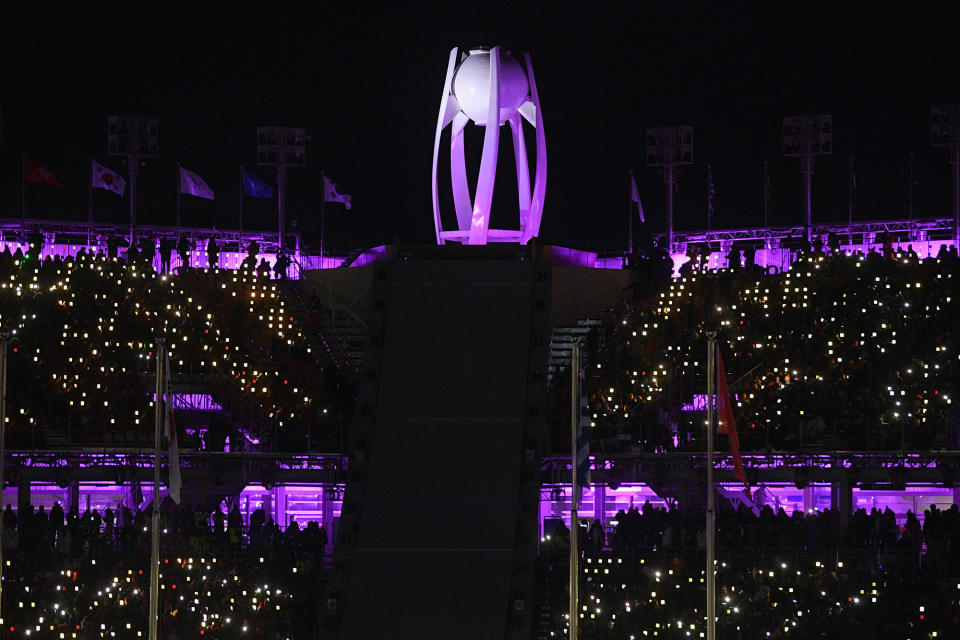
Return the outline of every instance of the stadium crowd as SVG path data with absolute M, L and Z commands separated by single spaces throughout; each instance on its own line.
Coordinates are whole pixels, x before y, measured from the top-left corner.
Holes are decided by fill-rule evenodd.
M 955 399 L 960 362 L 956 332 L 958 264 L 956 253 L 920 261 L 912 252 L 846 256 L 820 247 L 808 252 L 785 273 L 769 273 L 753 264 L 753 255 L 730 254 L 731 269 L 701 270 L 694 259 L 671 281 L 662 251 L 645 266 L 656 271 L 611 313 L 604 330 L 590 336 L 587 377 L 595 448 L 658 451 L 701 447 L 705 383 L 705 328 L 716 328 L 744 450 L 820 447 L 856 449 L 923 449 L 960 446 Z M 0 324 L 14 333 L 7 446 L 41 447 L 46 433 L 69 434 L 76 444 L 107 444 L 107 434 L 135 433 L 145 445 L 153 433 L 154 336 L 164 331 L 174 381 L 217 390 L 217 380 L 259 407 L 264 423 L 223 413 L 212 418 L 203 448 L 223 451 L 224 437 L 267 446 L 276 428 L 331 430 L 334 418 L 352 415 L 352 388 L 316 345 L 316 315 L 279 282 L 286 270 L 283 259 L 273 275 L 252 246 L 240 270 L 221 269 L 215 243 L 207 249 L 208 268 L 169 267 L 175 250 L 187 265 L 191 248 L 168 243 L 120 250 L 39 261 L 37 251 L 0 252 Z M 717 514 L 722 637 L 959 637 L 960 513 L 955 506 L 898 521 L 891 511 L 857 511 L 847 520 L 835 512 L 722 510 Z M 325 532 L 314 525 L 282 531 L 259 511 L 245 529 L 238 514 L 169 507 L 163 515 L 162 637 L 301 637 L 310 631 L 323 577 Z M 21 637 L 80 638 L 144 637 L 150 517 L 134 511 L 17 513 L 8 508 L 3 517 L 4 578 L 2 630 Z M 582 604 L 585 638 L 700 637 L 702 628 L 704 517 L 646 506 L 617 514 L 615 529 L 606 532 L 599 522 L 585 529 Z M 554 636 L 563 635 L 567 532 L 543 543 L 539 560 L 540 594 L 551 605 Z M 557 385 L 561 406 L 569 406 L 567 394 Z
M 717 529 L 718 634 L 731 638 L 797 637 L 802 638 L 951 638 L 960 635 L 960 514 L 955 506 L 944 512 L 933 507 L 924 514 L 923 523 L 911 513 L 902 527 L 890 510 L 857 511 L 842 528 L 836 512 L 794 513 L 791 517 L 766 507 L 757 515 L 747 509 L 719 511 Z M 699 638 L 704 631 L 704 569 L 702 512 L 686 518 L 677 511 L 646 506 L 618 514 L 612 531 L 605 531 L 599 522 L 580 527 L 582 556 L 580 564 L 581 635 L 585 638 Z M 552 637 L 564 637 L 566 624 L 569 531 L 562 526 L 542 543 L 538 568 L 543 604 L 550 613 Z
M 43 446 L 45 433 L 70 434 L 69 440 L 81 444 L 110 443 L 109 434 L 136 434 L 136 444 L 145 444 L 152 436 L 156 335 L 164 332 L 174 384 L 206 385 L 208 391 L 226 394 L 220 382 L 260 409 L 239 425 L 237 416 L 224 416 L 232 433 L 246 433 L 248 441 L 264 441 L 276 432 L 329 427 L 334 415 L 350 416 L 350 389 L 330 362 L 314 323 L 306 329 L 302 305 L 291 304 L 283 286 L 254 264 L 238 270 L 179 267 L 176 273 L 157 273 L 147 254 L 132 254 L 125 259 L 81 252 L 74 257 L 38 259 L 38 250 L 10 252 L 9 247 L 0 253 L 0 324 L 15 337 L 11 350 L 9 446 Z M 214 398 L 225 405 L 227 398 Z
M 808 512 L 798 509 L 789 516 L 783 508 L 773 509 L 769 504 L 754 510 L 743 505 L 733 509 L 728 501 L 721 501 L 717 511 L 717 543 L 722 548 L 734 550 L 759 549 L 795 550 L 814 553 L 836 548 L 869 550 L 878 554 L 931 551 L 941 554 L 955 554 L 960 561 L 960 512 L 956 504 L 945 510 L 933 505 L 920 514 L 908 511 L 902 525 L 891 508 L 866 510 L 861 508 L 844 520 L 835 508 Z M 703 549 L 705 544 L 705 522 L 702 510 L 690 510 L 685 514 L 680 510 L 654 506 L 647 502 L 640 508 L 635 507 L 618 512 L 608 532 L 598 520 L 581 531 L 585 547 L 593 550 L 610 549 L 621 552 Z
M 854 449 L 924 449 L 958 446 L 957 382 L 960 371 L 960 352 L 955 320 L 960 310 L 960 264 L 954 251 L 920 261 L 913 252 L 855 255 L 809 252 L 783 273 L 769 273 L 736 254 L 731 267 L 715 270 L 682 269 L 682 277 L 668 282 L 654 296 L 627 299 L 610 315 L 604 331 L 590 338 L 587 377 L 595 441 L 602 447 L 630 446 L 649 451 L 703 446 L 702 429 L 706 381 L 706 329 L 715 328 L 730 387 L 741 446 L 746 449 L 790 449 L 812 446 Z
M 310 637 L 326 569 L 324 562 L 325 530 L 312 521 L 302 529 L 294 522 L 283 531 L 260 509 L 253 513 L 247 529 L 236 507 L 229 513 L 176 506 L 165 500 L 161 514 L 160 637 L 172 639 L 242 637 L 280 639 Z M 8 505 L 3 515 L 4 570 L 3 575 L 3 631 L 11 637 L 90 639 L 94 638 L 145 638 L 149 604 L 150 512 L 127 509 L 80 512 L 55 505 L 49 513 L 31 508 L 18 514 Z

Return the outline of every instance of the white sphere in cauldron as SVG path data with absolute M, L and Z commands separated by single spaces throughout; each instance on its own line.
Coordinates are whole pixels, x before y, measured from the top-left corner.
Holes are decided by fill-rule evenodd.
M 470 51 L 469 55 L 457 68 L 453 82 L 453 90 L 462 111 L 478 125 L 486 124 L 489 106 L 490 78 L 490 51 L 479 49 Z M 516 112 L 526 99 L 529 88 L 527 77 L 522 67 L 513 57 L 501 50 L 499 77 L 499 124 L 503 123 Z

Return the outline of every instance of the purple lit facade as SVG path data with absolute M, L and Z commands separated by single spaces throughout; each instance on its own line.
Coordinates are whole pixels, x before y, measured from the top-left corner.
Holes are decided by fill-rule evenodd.
M 898 525 L 905 523 L 907 511 L 913 511 L 922 522 L 924 511 L 934 505 L 939 509 L 947 509 L 954 504 L 960 504 L 960 489 L 934 486 L 909 486 L 902 490 L 890 491 L 853 488 L 853 510 L 862 508 L 869 512 L 874 508 L 882 510 L 889 508 L 896 514 Z M 639 483 L 619 486 L 615 489 L 603 485 L 595 484 L 584 488 L 578 514 L 582 521 L 599 519 L 605 527 L 615 526 L 617 512 L 635 507 L 641 509 L 647 501 L 654 507 L 667 507 L 666 501 L 649 486 Z M 786 483 L 770 483 L 755 491 L 754 501 L 759 505 L 768 505 L 775 511 L 781 508 L 789 515 L 796 511 L 823 511 L 831 506 L 831 486 L 827 484 L 812 484 L 803 490 Z M 539 517 L 542 537 L 544 533 L 544 522 L 553 519 L 561 519 L 569 528 L 571 507 L 570 484 L 542 486 Z M 740 483 L 721 483 L 720 491 L 739 492 L 744 488 Z
M 891 251 L 907 253 L 912 250 L 920 259 L 935 258 L 943 248 L 954 246 L 954 221 L 950 217 L 932 220 L 901 220 L 822 225 L 818 225 L 812 230 L 813 244 L 820 242 L 825 246 L 839 245 L 839 251 L 848 254 Z M 755 263 L 766 269 L 783 272 L 796 260 L 798 251 L 796 245 L 804 236 L 804 227 L 782 227 L 778 228 L 752 228 L 699 232 L 676 233 L 670 254 L 674 264 L 674 274 L 678 275 L 680 267 L 691 259 L 689 253 L 693 250 L 700 254 L 701 248 L 708 245 L 711 249 L 703 269 L 729 268 L 728 257 L 733 246 L 742 249 L 750 245 L 756 250 Z M 663 241 L 663 237 L 654 235 L 655 239 Z
M 690 260 L 689 253 L 701 255 L 703 247 L 709 245 L 711 249 L 701 269 L 727 268 L 731 248 L 754 247 L 756 264 L 766 269 L 780 271 L 787 269 L 797 258 L 798 250 L 794 245 L 802 236 L 804 227 L 783 227 L 779 228 L 753 228 L 675 233 L 672 255 L 675 277 L 683 265 Z M 828 246 L 832 238 L 839 242 L 839 250 L 846 253 L 892 250 L 905 253 L 911 250 L 921 259 L 936 257 L 943 248 L 953 246 L 953 220 L 948 217 L 932 220 L 905 220 L 815 226 L 813 233 L 814 239 Z M 82 249 L 97 254 L 106 252 L 106 238 L 112 235 L 124 236 L 128 230 L 124 227 L 45 221 L 15 222 L 0 222 L 0 251 L 27 250 L 22 233 L 32 231 L 43 235 L 42 259 L 50 256 L 64 258 L 74 256 Z M 181 233 L 191 241 L 190 266 L 194 268 L 210 268 L 206 250 L 207 241 L 215 237 L 221 247 L 218 268 L 238 269 L 247 255 L 244 248 L 254 241 L 261 247 L 256 260 L 265 260 L 272 270 L 277 254 L 277 234 L 205 229 L 183 229 Z M 390 257 L 390 249 L 382 244 L 346 255 L 321 255 L 298 245 L 289 254 L 292 260 L 285 276 L 297 279 L 304 270 L 365 266 Z M 628 262 L 626 254 L 615 251 L 606 253 L 551 245 L 548 255 L 555 265 L 604 269 L 624 269 Z M 142 227 L 141 232 L 157 241 L 161 237 L 175 237 L 176 229 L 169 227 Z M 171 270 L 182 266 L 175 251 L 171 259 Z M 489 241 L 517 241 L 497 236 Z M 156 257 L 152 266 L 159 271 L 161 264 Z M 489 230 L 494 236 L 498 230 Z M 664 240 L 655 234 L 654 239 Z
M 261 484 L 248 484 L 235 499 L 246 526 L 252 513 L 261 508 L 284 529 L 295 520 L 301 528 L 312 521 L 328 528 L 335 528 L 340 516 L 345 485 L 323 485 L 315 483 L 285 483 L 268 488 Z M 924 510 L 933 505 L 940 509 L 947 509 L 954 504 L 960 504 L 960 489 L 925 485 L 917 485 L 896 491 L 853 488 L 853 509 L 891 508 L 901 525 L 906 519 L 907 511 L 912 511 L 922 519 Z M 578 515 L 585 520 L 599 519 L 607 527 L 615 526 L 618 511 L 641 507 L 647 502 L 656 507 L 667 507 L 666 501 L 648 485 L 636 483 L 613 488 L 596 483 L 584 488 Z M 789 483 L 770 483 L 755 491 L 755 502 L 791 513 L 795 511 L 821 511 L 831 506 L 831 485 L 816 482 L 803 490 Z M 79 483 L 79 511 L 115 509 L 121 506 L 146 508 L 152 498 L 152 484 L 143 482 L 140 489 L 143 500 L 138 506 L 133 504 L 133 485 L 92 481 Z M 560 519 L 569 527 L 570 522 L 570 484 L 542 485 L 539 512 L 541 535 L 546 521 Z M 47 511 L 56 503 L 70 505 L 70 490 L 48 482 L 33 482 L 30 487 L 30 502 L 35 508 L 43 505 Z M 18 490 L 10 486 L 3 494 L 3 504 L 18 504 Z M 728 483 L 719 485 L 725 491 L 740 492 L 743 485 Z M 219 507 L 225 514 L 230 510 L 224 501 Z
M 329 528 L 340 518 L 344 486 L 331 486 L 309 483 L 288 483 L 268 488 L 259 484 L 248 484 L 234 500 L 239 507 L 245 525 L 249 524 L 250 515 L 257 509 L 261 509 L 284 529 L 295 521 L 301 527 L 312 521 Z M 132 509 L 145 508 L 152 502 L 152 483 L 142 482 L 137 492 L 132 483 L 122 484 L 111 482 L 79 482 L 79 499 L 78 508 L 81 513 L 88 509 L 102 512 L 108 508 L 116 510 L 123 505 Z M 70 505 L 70 489 L 62 487 L 55 483 L 33 482 L 30 486 L 30 503 L 36 508 L 43 506 L 48 513 L 53 504 Z M 17 488 L 7 488 L 2 496 L 4 504 L 17 505 L 19 496 Z M 226 514 L 231 509 L 223 501 L 219 507 Z M 167 495 L 165 486 L 161 495 Z

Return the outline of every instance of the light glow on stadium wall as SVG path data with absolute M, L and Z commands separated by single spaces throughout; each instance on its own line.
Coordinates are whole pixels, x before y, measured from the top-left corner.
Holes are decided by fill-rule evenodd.
M 771 249 L 756 249 L 755 264 L 764 269 L 772 269 L 777 272 L 786 271 L 797 258 L 797 251 L 789 248 L 775 248 Z M 892 246 L 894 252 L 907 252 L 912 249 L 920 259 L 935 258 L 942 247 L 952 246 L 953 242 L 949 239 L 923 242 L 910 241 L 894 242 Z M 883 243 L 869 242 L 861 242 L 852 244 L 842 244 L 840 250 L 848 255 L 857 253 L 866 254 L 874 251 L 881 252 L 885 249 Z M 705 262 L 706 268 L 712 270 L 729 267 L 729 249 L 711 252 L 706 258 Z M 670 255 L 674 265 L 674 275 L 677 276 L 681 267 L 690 261 L 690 257 L 683 251 L 679 251 Z
M 432 198 L 436 240 L 441 245 L 448 241 L 482 246 L 490 242 L 517 242 L 525 244 L 538 235 L 546 188 L 546 150 L 542 112 L 529 54 L 525 54 L 523 66 L 507 51 L 495 46 L 489 49 L 477 48 L 463 53 L 456 46 L 450 51 L 435 134 L 432 169 Z M 519 217 L 517 229 L 490 229 L 492 200 L 497 170 L 500 126 L 507 123 L 511 128 L 517 177 Z M 450 147 L 450 172 L 457 229 L 444 229 L 441 217 L 438 190 L 438 168 L 441 133 L 449 124 L 451 128 Z M 466 169 L 464 130 L 471 121 L 477 126 L 486 127 L 475 193 L 471 199 Z M 523 125 L 523 119 L 536 129 L 536 165 L 532 192 Z
M 239 507 L 246 526 L 254 509 L 263 508 L 284 528 L 294 520 L 302 525 L 309 521 L 328 526 L 340 515 L 345 485 L 330 486 L 313 483 L 287 483 L 268 488 L 260 484 L 248 484 L 240 493 Z M 852 488 L 854 509 L 890 508 L 902 523 L 908 510 L 913 510 L 922 520 L 923 512 L 931 503 L 946 509 L 953 503 L 953 489 L 933 486 L 908 486 L 899 491 Z M 615 526 L 615 516 L 620 509 L 641 508 L 647 500 L 655 507 L 664 507 L 667 503 L 647 485 L 636 483 L 613 488 L 596 485 L 585 487 L 580 512 L 584 520 L 602 518 L 608 526 Z M 790 483 L 769 483 L 762 487 L 762 502 L 775 509 L 783 508 L 789 515 L 798 510 L 821 511 L 831 506 L 831 486 L 812 483 L 807 494 Z M 100 482 L 79 482 L 80 509 L 115 509 L 132 496 L 130 483 Z M 541 528 L 549 519 L 562 519 L 567 526 L 570 521 L 570 485 L 542 485 L 539 515 Z M 35 507 L 42 505 L 49 510 L 54 504 L 69 505 L 70 489 L 48 482 L 31 482 L 31 504 Z M 4 493 L 4 503 L 16 504 L 17 500 L 17 487 L 10 487 Z M 152 497 L 152 486 L 144 482 L 141 489 L 145 506 Z M 739 492 L 743 488 L 738 482 L 720 486 L 723 491 Z M 221 508 L 225 513 L 229 510 L 222 503 Z
M 348 263 L 345 257 L 314 255 L 300 250 L 292 254 L 293 260 L 287 271 L 287 278 L 298 278 L 301 270 L 330 269 L 346 266 L 360 267 L 391 258 L 386 245 L 379 245 L 361 252 Z M 554 245 L 549 247 L 549 259 L 554 265 L 602 269 L 625 269 L 629 260 L 625 255 L 601 255 L 595 252 Z M 894 241 L 889 245 L 895 253 L 903 253 L 913 250 L 920 259 L 935 258 L 943 248 L 954 245 L 951 239 L 930 239 L 922 232 L 919 239 L 906 238 Z M 768 271 L 781 272 L 788 270 L 798 257 L 798 249 L 774 246 L 770 248 L 756 248 L 754 260 L 756 265 Z M 41 259 L 75 257 L 82 248 L 94 255 L 105 253 L 107 247 L 78 243 L 45 244 L 41 252 Z M 729 254 L 734 241 L 723 240 L 710 243 L 720 249 L 698 258 L 700 269 L 716 270 L 729 267 Z M 878 234 L 871 234 L 859 243 L 842 242 L 839 250 L 846 255 L 885 251 L 884 243 L 876 241 Z M 681 267 L 691 260 L 686 250 L 692 246 L 697 250 L 706 243 L 701 238 L 677 241 L 678 251 L 670 255 L 674 266 L 673 276 L 678 278 Z M 223 269 L 239 269 L 247 256 L 246 252 L 220 251 L 217 266 Z M 211 268 L 206 251 L 206 243 L 201 240 L 189 254 L 189 267 L 198 269 Z M 0 252 L 7 250 L 14 254 L 19 249 L 25 252 L 28 245 L 15 241 L 0 241 Z M 263 261 L 272 270 L 277 254 L 271 251 L 257 253 L 257 262 Z M 848 239 L 847 227 L 838 225 L 830 230 L 844 239 Z M 743 248 L 744 241 L 762 245 L 764 241 L 759 237 L 737 240 L 738 248 Z M 174 251 L 170 263 L 171 271 L 182 266 L 178 254 Z M 762 231 L 762 229 L 713 232 L 731 235 Z M 159 273 L 162 265 L 158 256 L 154 256 L 152 266 Z M 779 245 L 779 241 L 770 244 Z
M 261 508 L 284 529 L 294 520 L 301 526 L 312 521 L 328 528 L 341 513 L 344 485 L 331 486 L 312 483 L 284 483 L 268 488 L 260 484 L 247 484 L 236 499 L 245 526 L 249 525 L 250 517 L 255 510 Z M 131 483 L 99 482 L 78 482 L 78 508 L 81 513 L 88 508 L 102 512 L 108 508 L 116 511 L 121 504 L 134 509 L 147 507 L 152 499 L 153 491 L 152 483 L 143 482 L 140 489 L 140 495 L 136 495 Z M 48 482 L 31 482 L 30 487 L 30 500 L 34 508 L 43 506 L 48 512 L 56 503 L 68 509 L 70 498 L 70 489 Z M 3 498 L 5 504 L 17 504 L 17 487 L 6 489 Z M 220 506 L 223 513 L 229 513 L 229 509 L 223 501 Z M 163 487 L 160 494 L 166 496 L 167 490 Z
M 621 510 L 626 511 L 632 508 L 642 509 L 646 501 L 656 508 L 668 508 L 668 502 L 647 485 L 637 483 L 621 485 L 614 489 L 600 485 L 584 487 L 578 514 L 583 524 L 600 518 L 607 527 L 616 527 L 616 515 Z M 953 489 L 934 486 L 908 486 L 899 491 L 852 488 L 852 509 L 892 509 L 901 525 L 906 519 L 907 511 L 913 511 L 922 523 L 925 511 L 931 504 L 945 510 L 954 503 Z M 790 483 L 769 483 L 754 490 L 757 503 L 770 506 L 775 512 L 782 508 L 790 516 L 796 511 L 821 512 L 831 507 L 831 486 L 827 484 L 811 484 L 805 491 Z M 570 484 L 542 486 L 539 512 L 541 537 L 550 533 L 558 520 L 562 520 L 566 526 L 570 526 Z M 743 486 L 738 483 L 720 483 L 719 490 L 722 495 L 741 493 Z
M 189 267 L 198 269 L 218 267 L 225 269 L 240 269 L 243 262 L 247 257 L 247 252 L 220 251 L 217 265 L 212 265 L 208 258 L 205 244 L 189 251 Z M 287 271 L 287 277 L 296 278 L 301 265 L 304 270 L 340 267 L 345 259 L 341 257 L 324 256 L 321 263 L 321 257 L 295 251 L 291 256 L 293 260 Z M 105 254 L 106 246 L 61 243 L 45 244 L 41 252 L 40 259 L 55 258 L 65 259 L 74 257 L 83 249 L 93 255 Z M 385 253 L 385 247 L 379 246 L 364 252 L 352 265 L 361 266 L 375 261 L 376 257 Z M 18 249 L 25 253 L 28 249 L 27 243 L 9 242 L 0 242 L 0 252 L 7 250 L 14 254 Z M 276 252 L 261 252 L 257 254 L 258 265 L 262 260 L 272 269 L 276 261 Z M 170 266 L 173 271 L 183 265 L 178 254 L 174 252 L 171 257 Z M 151 264 L 157 272 L 161 272 L 161 263 L 159 255 L 155 255 Z

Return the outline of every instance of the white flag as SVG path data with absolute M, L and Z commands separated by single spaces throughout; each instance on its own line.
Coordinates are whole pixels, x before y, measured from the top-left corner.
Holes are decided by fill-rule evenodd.
M 174 414 L 172 387 L 170 373 L 169 354 L 167 354 L 165 365 L 166 378 L 165 383 L 165 431 L 169 441 L 168 456 L 168 467 L 169 477 L 168 486 L 170 498 L 177 504 L 181 503 L 181 490 L 182 486 L 179 459 L 176 424 Z
M 344 204 L 347 210 L 351 210 L 351 196 L 344 193 L 337 184 L 325 176 L 323 176 L 323 198 L 325 202 L 339 202 Z
M 180 167 L 180 192 L 211 200 L 214 200 L 214 192 L 198 174 L 189 170 Z
M 105 189 L 122 196 L 125 191 L 125 179 L 114 171 L 92 160 L 92 187 L 97 188 Z

